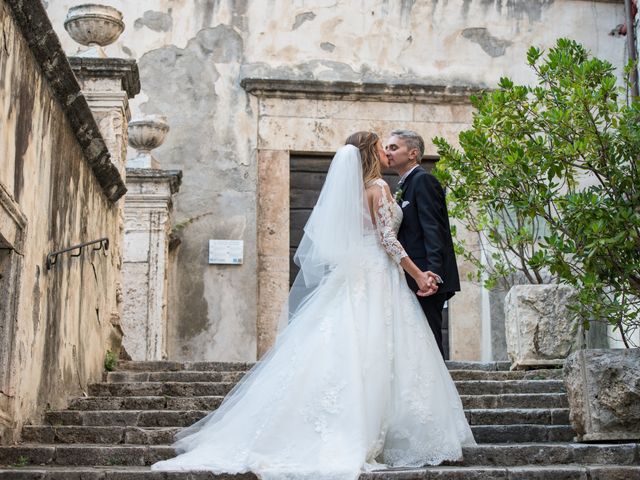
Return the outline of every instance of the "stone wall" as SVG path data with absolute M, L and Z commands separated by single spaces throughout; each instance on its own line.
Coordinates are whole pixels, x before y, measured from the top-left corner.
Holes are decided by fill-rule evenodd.
M 423 101 L 414 107 L 410 98 L 394 103 L 392 92 L 382 97 L 370 92 L 355 98 L 346 98 L 358 84 L 449 86 L 473 89 L 495 86 L 500 76 L 509 75 L 522 82 L 532 77 L 523 65 L 529 45 L 551 46 L 559 36 L 570 36 L 585 44 L 595 54 L 621 66 L 624 59 L 624 39 L 607 34 L 624 19 L 622 1 L 554 0 L 419 0 L 415 1 L 281 0 L 258 1 L 240 0 L 108 0 L 125 14 L 126 32 L 106 51 L 115 56 L 126 56 L 139 60 L 143 92 L 131 105 L 134 116 L 139 112 L 165 114 L 172 130 L 157 154 L 163 168 L 184 170 L 183 186 L 177 196 L 175 220 L 182 243 L 178 250 L 169 315 L 169 358 L 179 360 L 253 360 L 272 337 L 273 318 L 287 288 L 282 283 L 287 267 L 280 250 L 274 252 L 260 231 L 288 235 L 286 211 L 278 213 L 263 202 L 262 192 L 287 201 L 289 148 L 303 148 L 305 153 L 330 153 L 356 128 L 372 128 L 383 134 L 390 127 L 430 125 L 421 132 L 427 137 L 441 134 L 453 142 L 469 118 L 465 105 L 450 109 L 446 100 Z M 500 330 L 500 322 L 479 319 L 490 296 L 481 294 L 478 285 L 468 284 L 452 305 L 452 352 L 459 359 L 504 358 L 503 335 L 494 343 L 492 329 Z M 276 100 L 279 119 L 270 118 L 275 92 L 247 92 L 240 83 L 245 78 L 290 81 L 318 81 L 344 87 L 327 102 Z M 206 263 L 208 239 L 242 239 L 245 243 L 243 266 L 211 266 Z M 76 47 L 62 28 L 67 9 L 83 0 L 47 0 L 47 9 L 68 53 L 76 52 Z M 260 185 L 260 178 L 274 181 Z
M 0 280 L 2 288 L 0 303 L 0 432 L 3 441 L 13 440 L 23 423 L 36 420 L 45 408 L 62 408 L 70 396 L 87 393 L 88 383 L 100 380 L 107 349 L 117 350 L 120 340 L 118 325 L 120 316 L 117 294 L 121 261 L 121 224 L 117 201 L 125 192 L 123 181 L 110 159 L 105 143 L 44 10 L 39 0 L 0 0 L 0 22 L 3 34 L 0 38 L 0 249 Z M 76 259 L 64 253 L 48 271 L 46 261 L 48 253 L 104 237 L 110 239 L 107 252 L 86 250 Z

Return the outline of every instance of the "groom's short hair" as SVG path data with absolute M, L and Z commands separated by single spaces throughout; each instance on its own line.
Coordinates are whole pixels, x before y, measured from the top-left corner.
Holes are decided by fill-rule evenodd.
M 396 129 L 391 132 L 391 136 L 396 136 L 404 140 L 405 143 L 410 150 L 414 148 L 418 150 L 419 154 L 417 161 L 420 163 L 424 154 L 425 146 L 423 138 L 416 132 L 410 130 Z

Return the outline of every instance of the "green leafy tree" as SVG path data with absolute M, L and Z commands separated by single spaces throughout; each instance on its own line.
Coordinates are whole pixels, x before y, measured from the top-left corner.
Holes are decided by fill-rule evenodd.
M 640 102 L 630 100 L 619 87 L 614 67 L 608 62 L 592 57 L 584 47 L 570 39 L 561 39 L 546 53 L 533 47 L 528 51 L 527 60 L 537 79 L 535 86 L 515 85 L 509 78 L 502 78 L 497 89 L 472 98 L 472 104 L 477 109 L 470 129 L 459 134 L 460 150 L 441 138 L 433 139 L 441 158 L 435 173 L 447 188 L 451 214 L 469 230 L 478 234 L 482 248 L 474 250 L 459 240 L 458 247 L 462 255 L 478 267 L 477 274 L 486 273 L 486 286 L 490 287 L 519 271 L 530 283 L 561 282 L 577 287 L 577 302 L 572 307 L 584 320 L 588 329 L 588 319 L 606 319 L 619 330 L 627 346 L 632 346 L 631 339 L 640 324 L 640 178 L 638 171 L 640 152 Z

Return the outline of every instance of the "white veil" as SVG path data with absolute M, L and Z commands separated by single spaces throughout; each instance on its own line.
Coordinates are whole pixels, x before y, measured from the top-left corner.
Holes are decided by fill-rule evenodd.
M 300 268 L 289 294 L 288 307 L 284 309 L 278 328 L 279 333 L 290 322 L 313 295 L 316 289 L 337 266 L 345 267 L 359 264 L 358 254 L 362 251 L 365 232 L 371 229 L 372 224 L 366 201 L 361 159 L 359 149 L 352 145 L 345 145 L 338 150 L 333 158 L 317 202 L 304 228 L 304 233 L 294 257 L 294 261 Z
M 207 430 L 224 419 L 227 412 L 251 389 L 257 374 L 277 352 L 279 342 L 287 333 L 286 326 L 295 320 L 329 275 L 352 272 L 360 267 L 363 261 L 365 236 L 372 224 L 366 201 L 360 153 L 358 148 L 352 145 L 345 145 L 338 150 L 332 161 L 318 200 L 304 229 L 304 234 L 293 260 L 300 268 L 289 295 L 288 302 L 284 307 L 279 323 L 276 344 L 229 393 L 220 407 L 193 425 L 180 431 L 173 446 L 180 453 L 189 451 L 196 447 Z

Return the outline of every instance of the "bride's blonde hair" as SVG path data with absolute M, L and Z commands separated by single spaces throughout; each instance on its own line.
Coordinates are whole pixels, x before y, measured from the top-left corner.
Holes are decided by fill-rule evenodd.
M 379 140 L 378 136 L 375 132 L 360 131 L 350 135 L 346 140 L 345 144 L 355 146 L 360 150 L 363 174 L 363 180 L 365 185 L 372 181 L 382 177 L 380 162 L 376 145 Z

